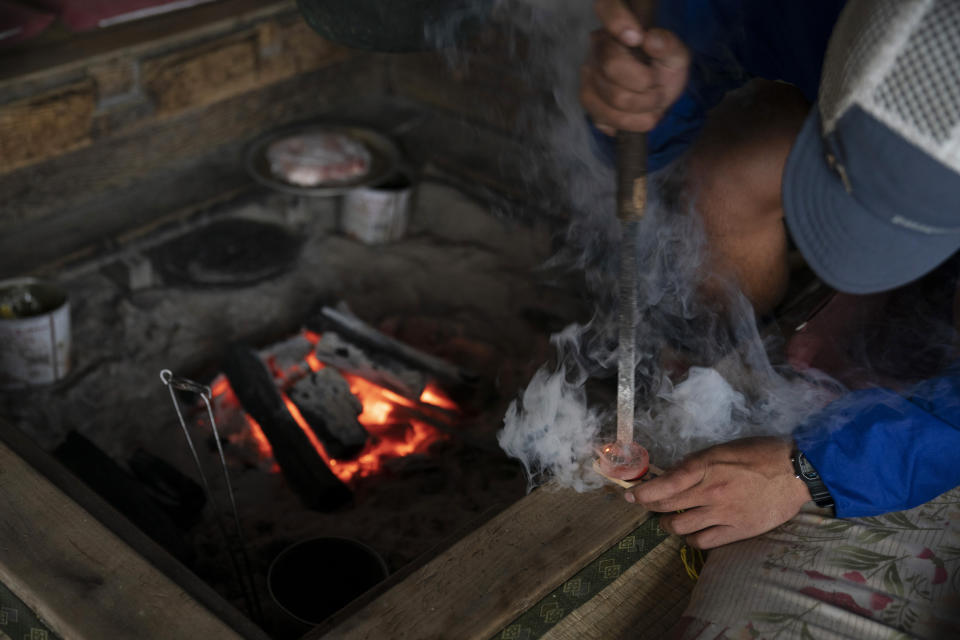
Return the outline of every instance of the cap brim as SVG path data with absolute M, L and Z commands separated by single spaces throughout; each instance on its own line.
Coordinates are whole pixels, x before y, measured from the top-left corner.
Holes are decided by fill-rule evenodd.
M 958 237 L 932 235 L 905 228 L 875 215 L 859 203 L 845 188 L 838 174 L 828 166 L 822 137 L 819 111 L 815 106 L 807 118 L 788 158 L 783 178 L 783 203 L 786 222 L 795 243 L 814 272 L 829 285 L 838 290 L 855 294 L 867 294 L 899 287 L 925 275 L 958 249 Z

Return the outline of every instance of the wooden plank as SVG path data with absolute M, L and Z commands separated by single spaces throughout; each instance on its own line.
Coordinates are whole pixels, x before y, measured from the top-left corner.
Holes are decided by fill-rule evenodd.
M 648 516 L 648 512 L 623 501 L 620 490 L 608 489 L 581 494 L 572 490 L 546 487 L 535 491 L 456 544 L 322 637 L 377 640 L 388 637 L 392 640 L 446 638 L 486 640 L 601 553 L 633 530 Z M 320 639 L 322 630 L 305 635 L 304 640 Z
M 0 59 L 0 93 L 9 84 L 26 80 L 38 80 L 50 75 L 69 73 L 110 56 L 121 50 L 128 54 L 136 54 L 159 47 L 173 47 L 186 40 L 205 37 L 231 30 L 265 17 L 291 11 L 296 4 L 291 0 L 221 0 L 215 3 L 195 7 L 184 11 L 165 14 L 146 20 L 128 23 L 107 29 L 75 34 L 52 33 L 50 38 L 45 36 L 12 49 Z
M 267 636 L 106 505 L 12 427 L 0 421 L 0 580 L 61 637 L 79 640 L 100 640 L 104 638 L 172 639 L 179 638 L 247 638 L 265 640 Z M 69 494 L 82 497 L 98 516 L 93 515 L 46 476 L 55 476 L 60 484 L 70 484 Z M 132 539 L 165 567 L 165 574 L 124 540 Z M 177 572 L 184 583 L 190 583 L 190 592 L 167 576 Z M 97 517 L 113 521 L 109 530 Z M 28 463 L 20 452 L 26 452 L 32 462 Z M 204 603 L 193 595 L 199 592 Z M 211 612 L 211 603 L 220 615 Z
M 43 172 L 27 168 L 0 176 L 0 199 L 4 204 L 0 230 L 7 242 L 0 258 L 0 275 L 10 276 L 25 273 L 90 244 L 104 243 L 104 238 L 147 224 L 174 211 L 250 185 L 252 181 L 240 162 L 246 143 L 267 129 L 317 117 L 339 108 L 338 114 L 347 113 L 346 102 L 339 107 L 317 92 L 317 86 L 335 87 L 348 103 L 381 89 L 379 65 L 374 57 L 359 55 L 334 65 L 226 100 L 191 116 L 164 121 L 125 135 L 105 139 L 43 163 Z

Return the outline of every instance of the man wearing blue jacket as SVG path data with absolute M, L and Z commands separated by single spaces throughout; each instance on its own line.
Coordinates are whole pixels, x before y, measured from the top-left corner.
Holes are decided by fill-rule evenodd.
M 643 30 L 621 0 L 596 0 L 604 29 L 594 34 L 592 57 L 582 71 L 581 100 L 600 132 L 649 131 L 651 168 L 663 167 L 693 146 L 686 162 L 701 188 L 696 200 L 716 257 L 714 266 L 734 278 L 761 313 L 771 309 L 785 290 L 787 242 L 793 242 L 817 276 L 839 291 L 860 296 L 899 289 L 947 263 L 960 251 L 960 3 L 949 0 L 681 0 L 660 2 L 657 29 Z M 833 634 L 883 638 L 891 629 L 933 636 L 960 628 L 955 613 L 944 622 L 939 598 L 955 598 L 950 610 L 960 611 L 957 580 L 952 562 L 959 562 L 960 487 L 960 362 L 902 392 L 876 387 L 851 392 L 797 428 L 792 442 L 768 437 L 737 441 L 698 452 L 661 477 L 628 491 L 626 499 L 662 513 L 662 527 L 706 549 L 760 536 L 753 547 L 769 573 L 743 580 L 767 582 L 765 594 L 722 606 L 720 632 L 807 637 L 815 627 L 832 634 L 828 616 L 815 619 L 815 609 L 831 606 L 856 614 L 857 622 L 831 628 Z M 759 97 L 782 112 L 782 118 L 757 118 L 727 146 L 703 143 L 710 134 L 709 118 L 737 124 L 737 116 L 709 113 L 730 90 L 756 77 L 790 84 L 767 85 Z M 719 556 L 709 582 L 722 572 L 739 575 L 743 548 L 732 545 Z M 772 567 L 797 580 L 786 590 L 772 578 Z M 766 617 L 743 613 L 746 601 L 768 609 Z M 788 590 L 792 594 L 773 605 L 763 598 Z M 639 47 L 649 55 L 649 63 L 640 62 L 629 49 Z M 791 553 L 808 548 L 805 563 L 791 562 Z M 795 115 L 804 103 L 815 103 L 804 117 Z M 825 510 L 800 510 L 812 500 Z M 926 602 L 922 616 L 910 608 Z

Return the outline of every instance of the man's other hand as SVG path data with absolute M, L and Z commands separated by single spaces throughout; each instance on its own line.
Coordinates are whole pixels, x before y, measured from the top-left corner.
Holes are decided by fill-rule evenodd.
M 611 136 L 617 130 L 643 132 L 651 130 L 682 93 L 686 85 L 690 63 L 690 52 L 674 33 L 661 29 L 644 30 L 623 0 L 595 0 L 595 9 L 604 25 L 603 29 L 593 32 L 591 54 L 581 70 L 581 102 L 600 130 Z M 640 62 L 630 49 L 639 48 L 650 58 L 649 64 Z
M 660 477 L 632 488 L 625 496 L 628 501 L 635 502 L 652 511 L 662 512 L 661 527 L 670 533 L 684 536 L 691 546 L 706 549 L 762 534 L 791 519 L 811 497 L 803 481 L 795 476 L 790 458 L 792 444 L 787 440 L 769 437 L 739 440 L 707 449 L 692 455 Z

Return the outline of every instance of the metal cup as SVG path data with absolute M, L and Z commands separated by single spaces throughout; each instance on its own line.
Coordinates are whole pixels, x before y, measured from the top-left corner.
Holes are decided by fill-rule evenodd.
M 343 196 L 341 212 L 341 228 L 348 235 L 367 245 L 377 245 L 399 240 L 406 233 L 413 196 L 414 188 L 409 178 L 401 174 L 385 183 L 376 186 L 355 188 Z
M 0 281 L 0 389 L 10 389 L 52 383 L 65 377 L 70 367 L 71 333 L 69 300 L 65 291 L 54 283 L 33 278 L 16 278 Z

